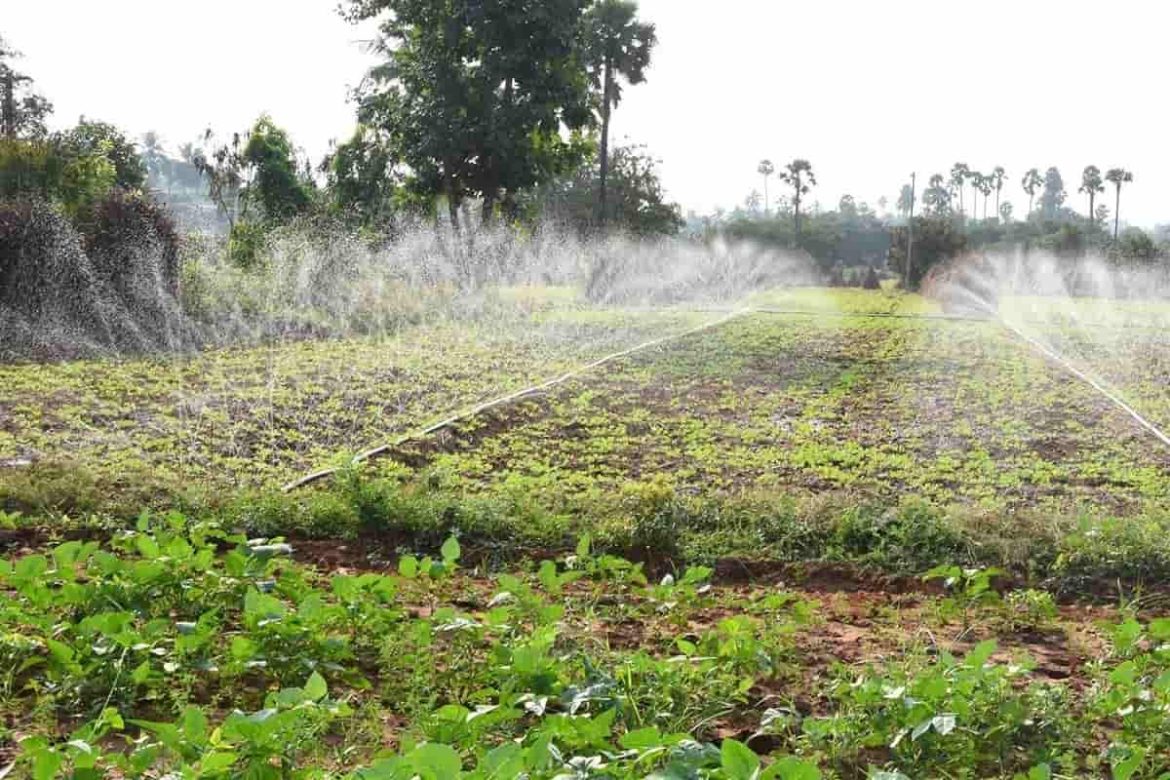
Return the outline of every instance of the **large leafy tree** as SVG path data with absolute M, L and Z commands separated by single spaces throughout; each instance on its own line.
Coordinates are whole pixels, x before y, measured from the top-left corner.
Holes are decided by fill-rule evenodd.
M 113 164 L 115 171 L 115 185 L 126 190 L 138 190 L 145 187 L 147 180 L 147 167 L 137 149 L 137 145 L 115 126 L 104 122 L 86 120 L 82 118 L 76 127 L 54 136 L 55 142 L 72 150 L 79 155 L 100 155 L 105 157 Z
M 1090 165 L 1084 168 L 1082 175 L 1082 181 L 1078 191 L 1087 195 L 1089 200 L 1089 205 L 1087 213 L 1087 217 L 1091 222 L 1095 220 L 1095 198 L 1098 193 L 1104 192 L 1104 187 L 1102 175 L 1100 169 L 1096 166 Z
M 609 181 L 612 225 L 625 232 L 636 235 L 669 235 L 677 233 L 684 223 L 678 205 L 667 200 L 657 174 L 657 161 L 642 146 L 621 146 L 613 150 Z M 587 232 L 593 221 L 598 189 L 600 185 L 598 168 L 591 165 L 581 167 L 575 174 L 559 179 L 537 195 L 539 208 L 543 209 L 544 217 Z
M 351 138 L 338 146 L 322 166 L 327 176 L 331 207 L 344 218 L 365 225 L 376 226 L 387 222 L 393 214 L 399 181 L 397 157 L 385 135 L 373 128 L 359 126 Z
M 20 137 L 39 138 L 46 134 L 45 118 L 53 111 L 52 104 L 32 89 L 32 78 L 16 70 L 12 62 L 21 55 L 0 37 L 0 137 L 10 140 Z
M 1056 167 L 1049 167 L 1045 173 L 1040 201 L 1042 213 L 1047 220 L 1055 220 L 1066 198 L 1066 192 L 1061 174 Z
M 604 225 L 607 219 L 609 156 L 609 138 L 611 113 L 621 100 L 622 90 L 620 76 L 633 86 L 642 83 L 650 63 L 652 50 L 657 41 L 654 25 L 639 21 L 637 17 L 637 4 L 631 0 L 600 0 L 586 11 L 583 29 L 583 47 L 590 80 L 595 90 L 600 90 L 601 136 L 600 140 L 599 209 L 600 222 Z
M 811 164 L 808 160 L 798 158 L 787 164 L 778 177 L 793 189 L 794 240 L 799 243 L 801 231 L 801 204 L 804 197 L 817 182 Z
M 373 69 L 359 93 L 359 120 L 387 135 L 395 153 L 409 170 L 411 190 L 425 197 L 445 196 L 453 225 L 458 228 L 460 204 L 469 196 L 482 197 L 484 218 L 490 220 L 501 197 L 510 203 L 516 193 L 580 165 L 589 146 L 578 138 L 565 142 L 560 131 L 581 129 L 591 122 L 589 83 L 578 46 L 586 0 L 349 0 L 346 13 L 352 20 L 381 19 L 378 48 L 385 61 Z
M 1120 204 L 1120 192 L 1123 184 L 1133 182 L 1133 174 L 1125 169 L 1119 168 L 1112 168 L 1105 175 L 1105 179 L 1114 184 L 1116 195 L 1114 214 L 1115 225 L 1113 238 L 1115 242 L 1118 240 L 1119 228 Z
M 266 220 L 275 223 L 286 221 L 306 210 L 312 199 L 312 193 L 306 178 L 298 168 L 294 150 L 287 133 L 265 115 L 260 117 L 252 127 L 241 153 L 241 161 L 251 178 L 243 193 L 249 204 L 258 207 Z

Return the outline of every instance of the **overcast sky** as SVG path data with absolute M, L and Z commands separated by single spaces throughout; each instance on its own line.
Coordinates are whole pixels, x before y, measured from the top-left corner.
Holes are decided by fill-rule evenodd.
M 912 170 L 923 180 L 960 160 L 982 171 L 1003 164 L 1011 181 L 1004 194 L 1020 214 L 1027 202 L 1018 181 L 1026 168 L 1057 165 L 1064 175 L 1071 206 L 1086 208 L 1076 189 L 1084 165 L 1130 168 L 1136 179 L 1122 195 L 1122 216 L 1142 226 L 1170 220 L 1170 173 L 1163 78 L 1170 5 L 1160 0 L 1114 0 L 1107 4 L 1060 0 L 884 0 L 777 2 L 770 0 L 641 0 L 642 17 L 657 23 L 660 41 L 647 84 L 629 90 L 615 117 L 615 135 L 648 145 L 663 162 L 662 175 L 670 195 L 690 211 L 734 206 L 762 184 L 754 171 L 760 159 L 811 159 L 820 183 L 813 196 L 827 209 L 845 192 L 874 204 L 883 194 L 892 201 Z M 0 0 L 0 32 L 27 55 L 22 67 L 56 105 L 58 126 L 85 116 L 115 123 L 136 135 L 154 128 L 172 148 L 210 126 L 223 133 L 246 127 L 265 110 L 316 158 L 353 128 L 353 108 L 346 96 L 370 62 L 359 43 L 371 34 L 338 18 L 334 0 L 161 0 Z

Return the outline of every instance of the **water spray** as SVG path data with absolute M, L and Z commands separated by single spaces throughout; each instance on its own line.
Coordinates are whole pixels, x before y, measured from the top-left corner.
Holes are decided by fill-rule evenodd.
M 1077 367 L 1053 349 L 1036 338 L 1029 335 L 1017 326 L 1001 316 L 996 312 L 992 313 L 1004 327 L 1015 334 L 1039 352 L 1062 367 L 1075 377 L 1086 383 L 1125 412 L 1139 424 L 1163 443 L 1170 448 L 1170 437 L 1136 410 L 1116 393 L 1091 376 Z
M 542 393 L 609 363 L 639 352 L 712 329 L 753 312 L 754 308 L 748 307 L 731 311 L 716 319 L 678 333 L 652 339 L 594 360 L 563 374 L 465 409 L 428 426 L 404 434 L 391 442 L 358 454 L 352 460 L 350 466 L 364 463 L 389 454 L 405 443 L 430 435 L 455 424 L 475 417 L 494 408 Z M 285 485 L 282 490 L 289 492 L 336 475 L 342 469 L 335 467 L 309 474 Z
M 973 311 L 995 320 L 1043 356 L 1055 363 L 1073 376 L 1086 384 L 1127 414 L 1142 427 L 1170 448 L 1170 437 L 1130 405 L 1118 392 L 1076 365 L 1050 345 L 1029 334 L 1018 325 L 1005 318 L 998 308 L 998 292 L 995 288 L 996 269 L 985 256 L 973 261 L 967 257 L 965 263 L 941 268 L 935 276 L 924 281 L 928 289 L 933 285 L 935 294 L 942 300 L 945 309 Z

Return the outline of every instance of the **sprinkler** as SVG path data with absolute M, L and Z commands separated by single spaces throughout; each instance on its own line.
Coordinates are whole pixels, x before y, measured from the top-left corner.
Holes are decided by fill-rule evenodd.
M 752 308 L 741 308 L 711 321 L 678 333 L 646 341 L 632 347 L 602 357 L 561 375 L 488 401 L 456 413 L 438 422 L 403 435 L 391 442 L 359 454 L 351 460 L 354 465 L 387 455 L 403 444 L 428 435 L 502 405 L 543 392 L 618 359 L 717 327 L 752 312 Z M 330 468 L 307 475 L 284 486 L 283 491 L 288 492 L 333 476 L 341 469 Z

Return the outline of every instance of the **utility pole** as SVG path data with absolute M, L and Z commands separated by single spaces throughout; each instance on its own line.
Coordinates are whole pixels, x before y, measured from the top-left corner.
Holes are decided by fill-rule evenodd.
M 911 177 L 911 198 L 909 206 L 908 233 L 908 239 L 906 257 L 906 261 L 903 280 L 903 289 L 908 291 L 909 287 L 910 270 L 912 262 L 913 240 L 913 229 L 914 207 L 916 196 L 916 173 L 912 172 Z

